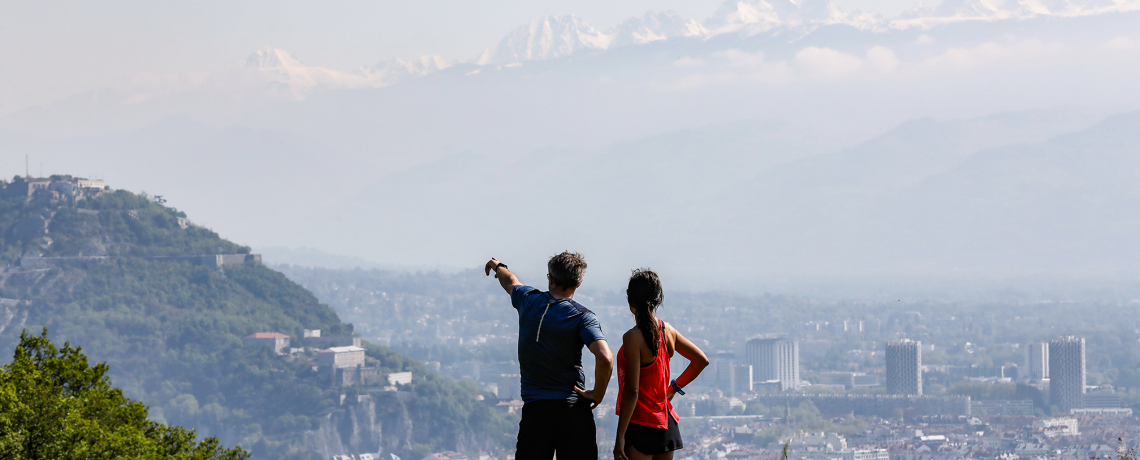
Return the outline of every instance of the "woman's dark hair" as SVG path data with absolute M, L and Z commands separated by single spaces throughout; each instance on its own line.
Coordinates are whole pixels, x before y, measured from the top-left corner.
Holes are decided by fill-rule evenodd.
M 634 269 L 629 281 L 627 292 L 628 305 L 634 309 L 637 326 L 650 347 L 652 353 L 656 356 L 659 348 L 661 338 L 654 312 L 663 303 L 663 292 L 658 275 L 648 268 Z

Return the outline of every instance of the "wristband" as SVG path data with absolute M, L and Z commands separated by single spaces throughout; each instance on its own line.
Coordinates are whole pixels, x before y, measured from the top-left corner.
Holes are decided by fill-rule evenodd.
M 672 388 L 675 392 L 676 393 L 681 395 L 685 395 L 685 393 L 677 384 L 675 379 L 670 382 L 671 389 Z
M 501 267 L 503 268 L 507 268 L 509 267 L 505 264 L 501 262 L 499 262 L 494 268 L 495 272 L 496 271 Z

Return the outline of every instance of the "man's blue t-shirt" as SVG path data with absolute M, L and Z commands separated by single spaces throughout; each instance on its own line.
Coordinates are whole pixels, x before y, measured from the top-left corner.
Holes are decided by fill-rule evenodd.
M 605 339 L 595 314 L 578 303 L 568 299 L 556 299 L 549 293 L 524 285 L 515 285 L 511 295 L 512 304 L 519 314 L 519 335 L 518 352 L 521 375 L 521 396 L 524 402 L 545 399 L 559 399 L 576 400 L 577 394 L 572 390 L 576 386 L 585 389 L 585 378 L 582 366 L 582 348 L 596 341 Z

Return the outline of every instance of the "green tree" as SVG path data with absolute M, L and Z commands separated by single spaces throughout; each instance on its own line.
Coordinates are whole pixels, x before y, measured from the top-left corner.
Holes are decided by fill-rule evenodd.
M 784 440 L 791 431 L 792 430 L 785 425 L 779 424 L 774 424 L 754 434 L 753 443 L 764 448 L 772 443 Z
M 18 460 L 77 458 L 90 459 L 122 459 L 241 460 L 249 457 L 240 447 L 225 449 L 215 437 L 197 441 L 195 432 L 179 426 L 167 426 L 147 420 L 147 406 L 123 396 L 121 390 L 113 388 L 106 374 L 108 367 L 102 363 L 91 366 L 79 347 L 71 347 L 69 343 L 58 349 L 49 341 L 46 328 L 38 338 L 23 332 L 11 363 L 0 368 L 0 437 L 0 458 Z

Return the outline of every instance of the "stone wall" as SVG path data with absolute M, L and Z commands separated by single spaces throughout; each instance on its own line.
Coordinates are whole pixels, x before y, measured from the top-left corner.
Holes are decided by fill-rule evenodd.
M 220 255 L 161 256 L 143 257 L 148 260 L 182 262 L 187 262 L 197 265 L 204 265 L 214 268 L 226 265 L 235 265 L 249 263 L 261 263 L 261 254 L 222 254 Z M 39 269 L 59 267 L 78 267 L 83 268 L 109 261 L 113 257 L 99 256 L 90 256 L 86 257 L 23 257 L 20 262 L 21 267 L 28 269 Z

